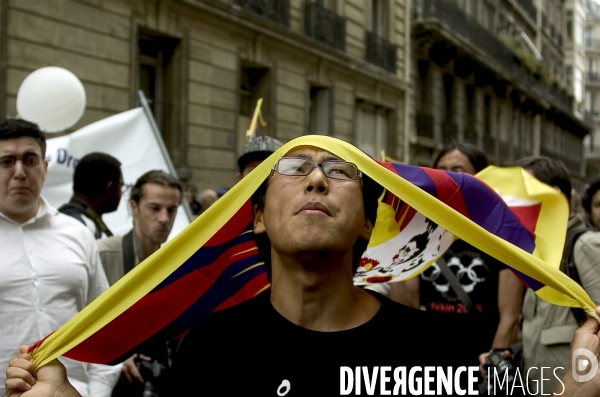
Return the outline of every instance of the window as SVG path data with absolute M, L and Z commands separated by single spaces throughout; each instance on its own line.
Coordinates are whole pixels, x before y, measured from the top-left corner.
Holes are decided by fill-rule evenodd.
M 573 40 L 574 36 L 573 11 L 567 11 L 567 17 L 566 15 L 567 23 L 567 37 L 569 40 Z
M 589 27 L 589 26 L 585 28 L 585 42 L 587 47 L 592 47 L 593 45 L 592 27 Z
M 356 106 L 355 119 L 355 126 L 354 143 L 358 148 L 375 157 L 380 157 L 381 151 L 387 151 L 388 121 L 392 112 L 388 109 L 362 101 L 358 101 Z
M 327 88 L 315 86 L 310 86 L 310 100 L 309 119 L 308 130 L 310 134 L 330 135 L 330 90 Z
M 387 38 L 388 27 L 388 23 L 387 16 L 388 18 L 387 6 L 387 2 L 390 0 L 366 0 L 367 9 L 366 17 L 367 15 L 366 28 L 367 30 L 379 36 Z
M 180 123 L 182 87 L 181 75 L 180 71 L 182 62 L 181 57 L 180 40 L 146 31 L 140 31 L 138 35 L 138 65 L 137 88 L 143 91 L 148 101 L 167 148 L 175 166 L 184 166 L 185 144 L 182 136 Z

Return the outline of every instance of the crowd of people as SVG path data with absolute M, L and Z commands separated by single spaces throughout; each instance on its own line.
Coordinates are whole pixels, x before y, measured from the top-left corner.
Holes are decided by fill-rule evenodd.
M 180 204 L 185 199 L 197 215 L 220 198 L 212 189 L 198 192 L 164 171 L 152 170 L 140 176 L 130 189 L 125 187 L 120 161 L 105 153 L 91 153 L 81 158 L 74 172 L 72 199 L 56 210 L 40 195 L 47 171 L 45 135 L 32 123 L 13 119 L 0 122 L 0 223 L 3 258 L 0 282 L 0 366 L 7 370 L 0 387 L 7 396 L 79 396 L 262 395 L 328 395 L 372 393 L 367 368 L 382 368 L 471 367 L 481 365 L 481 381 L 494 352 L 528 375 L 523 394 L 600 395 L 600 375 L 581 383 L 571 354 L 583 348 L 600 357 L 600 325 L 576 309 L 550 305 L 525 288 L 506 265 L 459 239 L 431 268 L 408 281 L 386 284 L 374 290 L 355 287 L 353 277 L 377 220 L 378 191 L 375 182 L 354 165 L 322 149 L 309 146 L 296 147 L 279 159 L 268 179 L 253 197 L 255 238 L 272 287 L 243 304 L 204 317 L 179 341 L 151 340 L 120 365 L 112 366 L 85 363 L 62 358 L 36 370 L 26 345 L 51 333 L 159 248 L 168 239 Z M 594 265 L 600 251 L 600 180 L 590 183 L 580 203 L 573 202 L 561 269 L 580 284 L 595 302 L 600 302 L 600 267 Z M 471 144 L 455 144 L 443 150 L 431 166 L 444 170 L 474 174 L 489 165 L 485 154 Z M 515 163 L 542 182 L 559 190 L 571 203 L 572 189 L 569 173 L 560 161 L 544 157 L 527 157 Z M 263 136 L 252 139 L 244 148 L 238 160 L 240 180 L 283 144 L 272 137 Z M 126 191 L 133 222 L 131 231 L 122 236 L 113 236 L 101 216 L 115 210 Z M 407 381 L 396 371 L 387 378 L 406 394 Z M 471 391 L 471 378 L 456 373 L 457 388 Z M 383 377 L 375 394 L 385 394 Z M 542 367 L 553 367 L 555 375 L 544 374 Z

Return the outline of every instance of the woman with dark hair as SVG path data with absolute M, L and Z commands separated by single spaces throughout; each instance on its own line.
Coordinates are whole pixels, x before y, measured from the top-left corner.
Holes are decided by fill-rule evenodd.
M 479 172 L 488 166 L 488 159 L 484 152 L 476 146 L 468 143 L 456 143 L 446 147 L 439 155 L 438 155 L 433 164 L 433 168 L 451 171 L 468 173 L 473 175 Z
M 522 284 L 515 275 L 500 262 L 462 240 L 458 240 L 453 243 L 444 256 L 419 276 L 402 283 L 391 283 L 390 298 L 410 306 L 430 311 L 451 313 L 457 320 L 455 324 L 461 328 L 464 339 L 451 342 L 464 345 L 464 355 L 456 358 L 456 365 L 477 365 L 479 353 L 489 351 L 491 347 L 496 350 L 505 350 L 517 341 L 522 298 Z M 487 156 L 476 146 L 466 143 L 457 143 L 448 147 L 439 154 L 434 163 L 434 168 L 450 171 L 474 174 L 488 166 Z

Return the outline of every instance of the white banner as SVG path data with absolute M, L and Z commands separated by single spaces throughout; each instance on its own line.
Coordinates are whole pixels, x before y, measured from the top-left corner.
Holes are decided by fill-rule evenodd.
M 79 159 L 90 152 L 104 152 L 120 160 L 125 184 L 132 186 L 143 173 L 156 169 L 170 172 L 170 160 L 162 150 L 142 107 L 139 107 L 104 119 L 82 128 L 68 135 L 47 140 L 46 157 L 49 163 L 47 177 L 42 190 L 42 195 L 56 208 L 69 201 L 72 194 L 72 181 L 74 169 Z M 128 208 L 129 190 L 123 196 L 117 211 L 104 215 L 103 219 L 111 231 L 116 235 L 123 235 L 132 229 L 133 220 Z M 191 221 L 182 205 L 179 210 L 169 239 L 186 227 Z

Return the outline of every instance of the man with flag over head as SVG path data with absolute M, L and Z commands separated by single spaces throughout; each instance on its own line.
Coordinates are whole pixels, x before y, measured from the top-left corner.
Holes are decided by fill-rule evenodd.
M 171 368 L 171 395 L 275 395 L 279 396 L 361 394 L 377 395 L 393 393 L 416 394 L 415 383 L 408 379 L 408 372 L 428 366 L 445 367 L 450 357 L 459 352 L 454 345 L 431 342 L 453 337 L 453 327 L 444 313 L 428 313 L 398 304 L 378 294 L 354 286 L 353 277 L 375 225 L 379 187 L 354 165 L 327 151 L 313 146 L 298 146 L 287 152 L 274 166 L 272 172 L 254 196 L 254 233 L 271 282 L 271 289 L 239 305 L 202 317 L 184 338 Z M 24 390 L 39 391 L 38 396 L 78 396 L 66 379 L 64 368 L 54 361 L 34 372 L 33 362 L 23 346 L 22 354 L 14 357 L 8 370 L 7 397 L 17 396 Z M 578 336 L 576 345 L 585 345 L 600 353 L 600 340 L 597 324 L 590 322 Z M 600 392 L 600 379 L 583 386 Z M 438 393 L 455 394 L 456 387 L 450 390 L 438 388 Z M 582 389 L 581 385 L 572 382 L 567 387 Z

